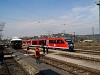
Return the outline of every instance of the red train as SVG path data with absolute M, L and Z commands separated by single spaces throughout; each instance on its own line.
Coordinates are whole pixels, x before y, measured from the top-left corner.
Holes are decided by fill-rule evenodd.
M 40 39 L 26 40 L 28 41 L 24 40 L 23 39 L 22 43 L 24 46 L 27 45 L 34 47 L 39 46 L 37 47 L 42 47 L 43 46 L 47 48 L 61 49 L 66 50 L 74 51 L 74 44 L 72 40 L 73 39 L 67 38 L 42 38 L 44 39 Z

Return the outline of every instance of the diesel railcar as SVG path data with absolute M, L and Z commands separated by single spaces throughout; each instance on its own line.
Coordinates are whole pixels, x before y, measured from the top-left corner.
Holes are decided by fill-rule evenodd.
M 43 46 L 47 48 L 60 49 L 72 51 L 74 51 L 74 44 L 72 40 L 73 39 L 67 38 L 42 38 L 44 39 L 39 39 L 27 40 L 27 44 L 30 46 L 34 47 L 35 46 L 42 47 Z M 23 43 L 25 45 L 26 44 L 25 41 L 25 39 Z

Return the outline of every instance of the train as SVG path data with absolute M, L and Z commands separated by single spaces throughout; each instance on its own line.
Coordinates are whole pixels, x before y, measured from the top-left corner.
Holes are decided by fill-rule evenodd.
M 23 40 L 22 42 L 23 46 L 25 46 L 29 45 L 29 47 L 38 47 L 36 46 L 40 47 L 44 46 L 46 48 L 61 49 L 64 50 L 74 51 L 74 44 L 71 38 L 66 38 L 62 37 L 64 38 L 60 37 L 62 38 L 45 38 L 37 39 L 27 40 Z
M 22 39 L 17 38 L 13 38 L 12 40 L 11 38 L 11 45 L 13 48 L 20 49 L 22 48 Z

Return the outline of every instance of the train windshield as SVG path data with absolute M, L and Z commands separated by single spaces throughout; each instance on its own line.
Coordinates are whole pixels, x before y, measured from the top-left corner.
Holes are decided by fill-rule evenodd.
M 16 41 L 11 41 L 11 43 L 22 44 L 22 41 L 18 41 L 20 40 Z
M 16 41 L 16 43 L 22 44 L 22 41 Z
M 68 44 L 73 44 L 73 41 L 71 40 L 65 39 L 66 42 L 68 42 Z

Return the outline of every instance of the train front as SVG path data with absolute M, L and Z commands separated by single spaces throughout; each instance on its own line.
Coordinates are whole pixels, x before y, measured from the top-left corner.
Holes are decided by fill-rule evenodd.
M 68 43 L 69 47 L 69 51 L 74 51 L 74 44 L 71 38 L 64 38 L 67 43 Z
M 17 48 L 18 49 L 22 48 L 22 39 L 12 39 L 11 41 L 11 45 L 13 48 Z

